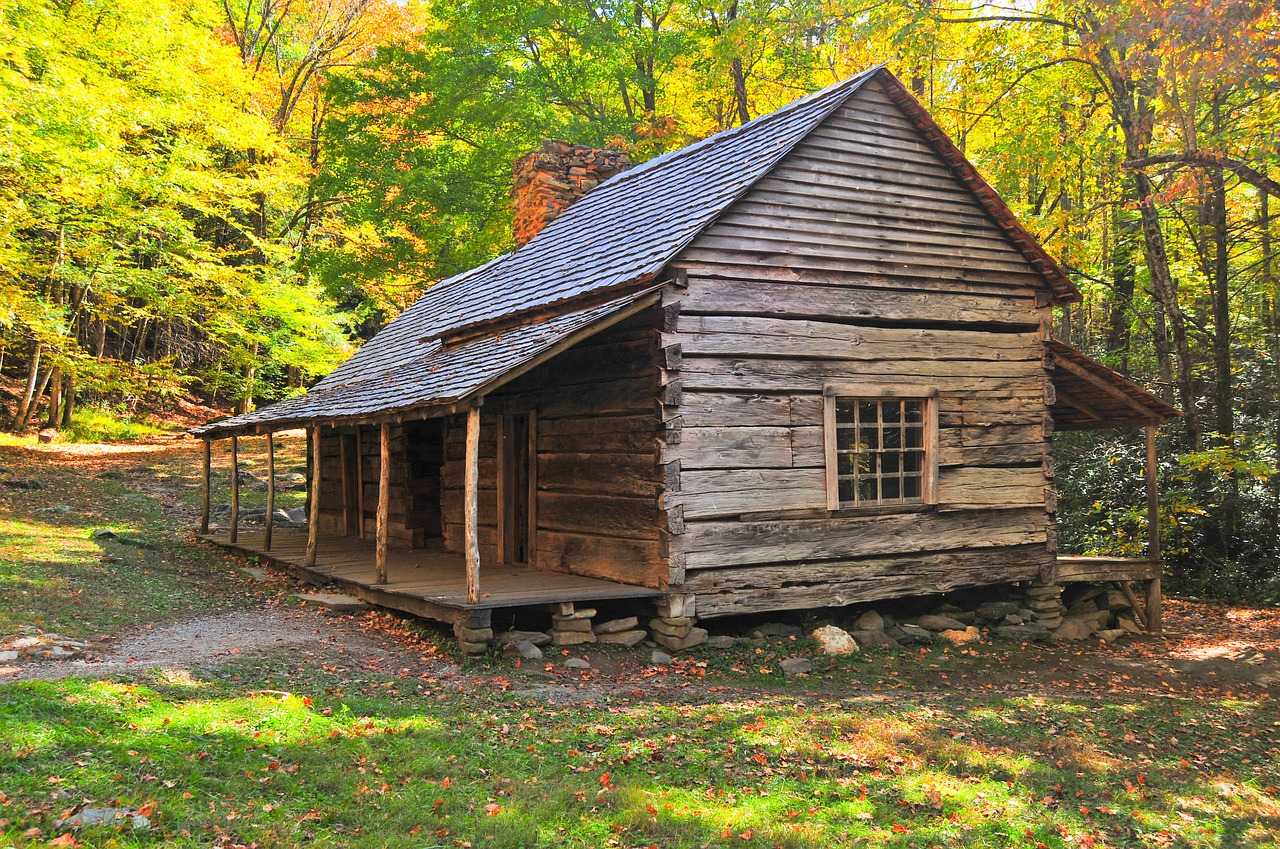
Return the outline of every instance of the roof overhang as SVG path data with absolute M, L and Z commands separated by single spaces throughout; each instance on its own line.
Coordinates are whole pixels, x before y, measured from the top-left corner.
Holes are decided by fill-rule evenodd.
M 1056 340 L 1047 340 L 1046 345 L 1046 364 L 1050 371 L 1056 399 L 1051 409 L 1055 430 L 1065 431 L 1152 426 L 1158 426 L 1182 415 L 1180 411 L 1140 386 L 1074 348 Z
M 607 302 L 447 349 L 434 339 L 422 357 L 377 377 L 317 390 L 239 416 L 215 421 L 188 431 L 194 436 L 208 440 L 267 433 L 310 425 L 335 426 L 395 422 L 448 415 L 477 404 L 487 393 L 494 391 L 582 341 L 659 302 L 661 284 Z

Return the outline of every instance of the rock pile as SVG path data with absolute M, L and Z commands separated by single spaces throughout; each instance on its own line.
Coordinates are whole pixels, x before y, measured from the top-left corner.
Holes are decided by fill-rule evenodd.
M 0 639 L 0 663 L 10 663 L 22 660 L 38 659 L 55 660 L 68 660 L 82 657 L 93 649 L 91 644 L 54 633 L 44 633 L 33 627 L 27 627 L 22 634 L 7 637 Z

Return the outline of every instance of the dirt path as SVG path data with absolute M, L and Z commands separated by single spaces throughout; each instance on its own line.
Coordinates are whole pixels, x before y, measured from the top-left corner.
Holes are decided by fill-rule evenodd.
M 437 660 L 427 660 L 403 647 L 378 641 L 360 631 L 351 617 L 330 617 L 310 610 L 272 606 L 205 616 L 183 622 L 149 628 L 119 637 L 101 657 L 60 661 L 28 661 L 18 666 L 0 669 L 0 680 L 48 680 L 75 676 L 97 678 L 155 670 L 169 672 L 216 667 L 230 661 L 280 649 L 299 650 L 328 665 L 356 665 L 373 669 L 411 668 L 415 674 L 446 675 L 456 669 Z

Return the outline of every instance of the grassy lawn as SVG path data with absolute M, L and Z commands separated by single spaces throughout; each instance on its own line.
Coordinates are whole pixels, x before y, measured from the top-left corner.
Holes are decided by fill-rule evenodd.
M 1280 714 L 1265 685 L 1206 686 L 1168 673 L 1165 644 L 1149 643 L 1132 650 L 1080 645 L 1022 649 L 999 645 L 871 653 L 841 659 L 819 657 L 807 638 L 719 652 L 695 650 L 670 669 L 650 668 L 639 651 L 603 654 L 596 673 L 487 657 L 445 674 L 422 667 L 390 672 L 296 652 L 270 651 L 206 669 L 140 670 L 127 678 L 0 683 L 0 845 L 166 846 L 499 847 L 1153 846 L 1272 846 L 1280 844 Z M 191 541 L 159 505 L 186 509 L 194 452 L 128 460 L 123 479 L 46 463 L 38 465 L 46 490 L 0 493 L 0 632 L 36 620 L 71 634 L 116 634 L 133 625 L 260 603 L 271 593 L 235 578 L 231 560 Z M 77 832 L 71 845 L 55 823 L 65 811 L 84 804 L 140 809 L 150 817 L 151 830 L 98 827 Z M 800 654 L 816 659 L 812 676 L 784 680 L 775 661 Z M 36 475 L 23 456 L 5 455 L 11 475 Z M 119 530 L 126 539 L 103 543 L 88 536 L 101 525 Z M 126 497 L 149 487 L 171 489 L 157 501 Z M 75 504 L 74 514 L 35 513 L 50 503 Z M 402 628 L 390 617 L 370 615 L 367 627 Z M 126 562 L 102 563 L 104 550 Z

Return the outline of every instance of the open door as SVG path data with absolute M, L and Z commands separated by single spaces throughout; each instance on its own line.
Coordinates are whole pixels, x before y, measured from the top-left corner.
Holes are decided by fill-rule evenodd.
M 362 536 L 363 515 L 362 482 L 362 474 L 360 454 L 360 440 L 357 433 L 341 434 L 340 453 L 342 467 L 341 474 L 343 497 L 343 533 L 348 536 Z
M 536 492 L 536 454 L 535 415 L 531 412 L 504 414 L 500 433 L 499 468 L 500 558 L 504 563 L 530 565 L 534 562 L 534 541 Z

